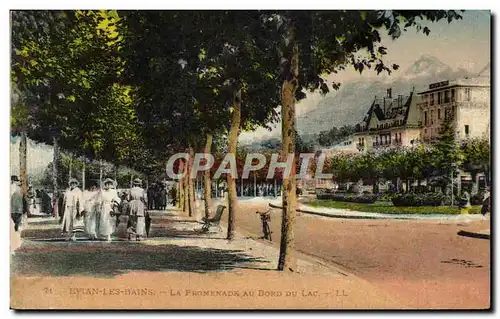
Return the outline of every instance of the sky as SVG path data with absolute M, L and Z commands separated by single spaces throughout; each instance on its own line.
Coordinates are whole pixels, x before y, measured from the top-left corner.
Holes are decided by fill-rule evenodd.
M 400 66 L 399 70 L 393 72 L 391 76 L 396 77 L 406 70 L 422 55 L 429 55 L 433 56 L 454 69 L 462 68 L 471 72 L 479 73 L 490 61 L 491 30 L 490 23 L 490 11 L 483 10 L 479 11 L 467 11 L 462 13 L 463 19 L 450 22 L 440 21 L 436 23 L 428 23 L 431 33 L 427 36 L 421 32 L 417 33 L 416 29 L 410 29 L 397 40 L 393 40 L 388 36 L 382 35 L 382 44 L 389 50 L 384 60 L 387 65 L 395 63 Z M 327 80 L 333 80 L 344 83 L 361 78 L 373 77 L 377 76 L 375 71 L 365 72 L 361 75 L 351 67 L 342 72 L 329 76 Z M 280 130 L 278 123 L 272 133 L 262 128 L 258 129 L 254 132 L 243 132 L 240 136 L 240 142 L 247 142 L 272 136 L 275 132 Z M 296 112 L 298 116 L 316 107 L 322 97 L 316 93 L 309 96 L 296 105 Z

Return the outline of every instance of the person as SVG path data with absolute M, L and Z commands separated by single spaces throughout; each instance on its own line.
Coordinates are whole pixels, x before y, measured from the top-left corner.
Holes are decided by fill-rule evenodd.
M 153 210 L 159 210 L 161 209 L 159 203 L 160 205 L 160 182 L 156 182 L 154 186 L 153 197 Z
M 128 193 L 125 191 L 124 191 L 120 194 L 120 197 L 121 201 L 118 207 L 118 211 L 120 212 L 120 215 L 117 215 L 116 218 L 116 223 L 115 227 L 117 228 L 120 222 L 120 216 L 127 216 L 130 214 L 129 213 Z
M 36 194 L 34 190 L 32 185 L 29 185 L 28 188 L 26 195 L 27 211 L 28 217 L 30 217 L 34 215 L 34 211 L 36 208 L 36 204 L 35 200 Z
M 99 192 L 98 199 L 98 219 L 97 236 L 101 239 L 103 239 L 107 241 L 111 241 L 111 235 L 115 229 L 114 212 L 115 206 L 119 205 L 121 201 L 117 193 L 116 189 L 113 189 L 114 182 L 111 178 L 107 178 L 104 182 L 104 188 Z
M 89 239 L 93 240 L 97 239 L 97 221 L 98 211 L 97 207 L 98 203 L 97 201 L 99 193 L 96 191 L 94 185 L 89 190 L 85 190 L 83 193 L 84 204 L 85 218 L 85 231 Z
M 177 203 L 177 190 L 175 186 L 175 185 L 170 188 L 170 192 L 171 204 L 175 207 Z
M 464 214 L 468 214 L 469 210 L 471 206 L 470 201 L 470 195 L 469 193 L 465 188 L 462 192 L 459 204 L 461 213 Z
M 79 182 L 74 178 L 69 181 L 69 188 L 65 192 L 63 197 L 62 214 L 63 215 L 62 222 L 62 236 L 69 234 L 72 236 L 68 239 L 71 241 L 76 241 L 76 234 L 84 232 L 84 226 L 83 215 L 84 207 L 83 194 L 79 187 Z
M 488 187 L 487 187 L 484 194 L 482 206 L 481 211 L 482 215 L 484 216 L 491 211 L 491 207 L 490 196 L 491 198 L 490 192 Z
M 146 194 L 145 190 L 141 187 L 143 181 L 138 178 L 133 181 L 133 187 L 129 191 L 128 197 L 129 203 L 129 218 L 127 228 L 128 235 L 128 239 L 131 240 L 133 235 L 135 235 L 137 241 L 140 241 L 142 236 L 143 238 L 146 234 L 146 225 L 145 221 L 146 213 L 146 201 L 145 203 Z
M 40 191 L 40 200 L 42 212 L 43 212 L 48 215 L 52 215 L 52 208 L 51 199 L 47 192 L 43 189 L 41 190 Z
M 11 218 L 14 223 L 14 229 L 16 232 L 20 230 L 23 217 L 23 215 L 25 212 L 25 200 L 22 194 L 22 191 L 20 185 L 19 178 L 13 174 L 11 177 Z
M 155 185 L 153 182 L 147 189 L 147 204 L 148 210 L 153 210 L 154 208 L 154 201 Z
M 160 186 L 158 193 L 158 209 L 161 210 L 165 210 L 166 208 L 166 198 L 167 194 L 164 183 L 161 183 Z

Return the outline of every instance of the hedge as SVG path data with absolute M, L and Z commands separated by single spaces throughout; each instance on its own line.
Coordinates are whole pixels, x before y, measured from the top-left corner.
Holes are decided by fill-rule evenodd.
M 444 199 L 444 195 L 440 193 L 429 193 L 423 194 L 407 193 L 405 194 L 397 194 L 392 197 L 392 202 L 394 206 L 440 206 Z
M 347 202 L 364 203 L 373 203 L 377 200 L 378 196 L 376 195 L 359 195 L 337 194 L 318 194 L 316 199 L 323 199 L 339 201 Z

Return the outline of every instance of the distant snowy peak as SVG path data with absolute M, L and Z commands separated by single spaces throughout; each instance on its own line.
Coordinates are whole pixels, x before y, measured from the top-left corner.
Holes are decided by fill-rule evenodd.
M 423 55 L 414 62 L 411 66 L 407 68 L 403 75 L 400 77 L 404 78 L 409 79 L 417 77 L 431 77 L 437 74 L 442 73 L 447 71 L 451 71 L 450 67 L 431 55 Z
M 491 66 L 489 62 L 478 74 L 478 76 L 482 77 L 486 77 L 490 78 L 491 76 Z

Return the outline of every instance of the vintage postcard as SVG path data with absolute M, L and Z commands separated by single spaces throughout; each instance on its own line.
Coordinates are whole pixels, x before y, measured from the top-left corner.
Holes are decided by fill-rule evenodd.
M 491 11 L 482 10 L 324 10 L 320 11 L 258 10 L 11 10 L 10 15 L 11 50 L 10 89 L 10 225 L 10 304 L 12 309 L 363 309 L 458 309 L 483 310 L 491 308 L 490 202 L 491 174 Z

